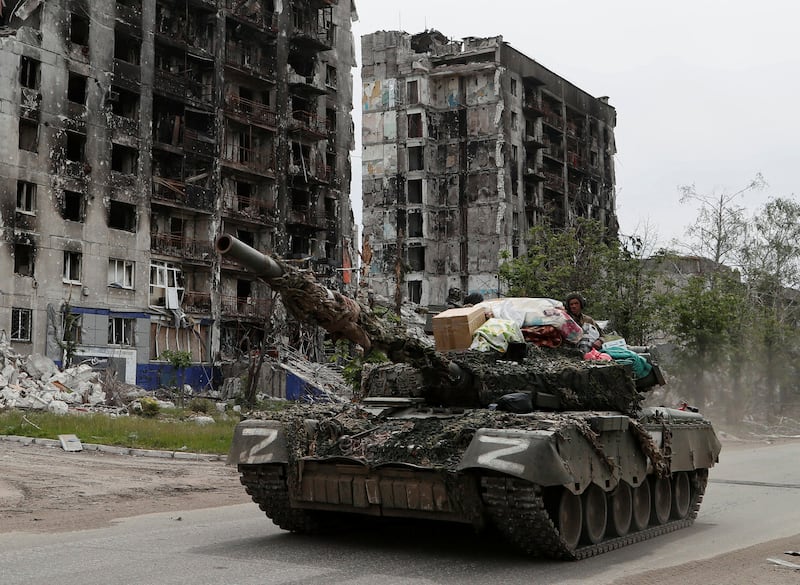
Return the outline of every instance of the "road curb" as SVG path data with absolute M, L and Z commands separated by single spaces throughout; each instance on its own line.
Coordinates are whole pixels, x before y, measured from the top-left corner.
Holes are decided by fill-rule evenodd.
M 225 455 L 186 452 L 182 451 L 172 451 L 132 448 L 88 443 L 82 443 L 82 451 L 94 451 L 111 454 L 138 457 L 147 457 L 165 459 L 175 459 L 183 461 L 226 461 Z M 11 435 L 0 435 L 0 441 L 13 442 L 27 446 L 32 445 L 54 448 L 62 448 L 59 440 Z

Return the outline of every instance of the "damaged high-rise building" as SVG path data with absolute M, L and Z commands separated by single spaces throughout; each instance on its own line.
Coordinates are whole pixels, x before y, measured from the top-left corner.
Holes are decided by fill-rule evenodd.
M 605 98 L 595 98 L 496 37 L 451 41 L 435 30 L 414 35 L 397 31 L 380 31 L 362 37 L 363 145 L 362 158 L 365 271 L 370 287 L 381 294 L 427 305 L 444 305 L 449 289 L 459 289 L 463 295 L 477 291 L 488 298 L 504 294 L 497 275 L 503 252 L 514 258 L 526 252 L 526 232 L 535 225 L 566 226 L 579 217 L 596 218 L 614 236 L 617 231 L 614 183 L 615 111 Z
M 0 256 L 0 332 L 20 353 L 43 353 L 57 360 L 107 360 L 120 379 L 146 387 L 172 383 L 167 350 L 189 351 L 193 365 L 186 369 L 186 381 L 200 387 L 209 381 L 219 360 L 253 350 L 270 331 L 271 299 L 269 287 L 214 252 L 215 236 L 228 233 L 261 250 L 271 251 L 317 273 L 328 286 L 347 289 L 354 250 L 354 229 L 349 190 L 352 131 L 352 68 L 355 64 L 351 22 L 357 17 L 353 0 L 25 0 L 0 2 L 0 176 L 0 212 L 3 234 Z

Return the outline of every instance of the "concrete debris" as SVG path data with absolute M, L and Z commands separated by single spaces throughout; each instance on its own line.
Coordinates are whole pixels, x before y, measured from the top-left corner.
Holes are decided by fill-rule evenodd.
M 93 371 L 88 365 L 79 365 L 60 372 L 53 360 L 40 354 L 24 356 L 17 353 L 7 344 L 0 344 L 0 408 L 21 408 L 39 410 L 61 414 L 66 413 L 71 406 L 93 406 L 103 403 L 106 397 L 101 381 L 101 373 Z

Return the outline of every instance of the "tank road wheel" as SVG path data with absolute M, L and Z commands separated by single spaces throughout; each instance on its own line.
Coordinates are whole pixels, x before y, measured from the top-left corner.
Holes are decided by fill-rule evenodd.
M 677 472 L 672 479 L 672 516 L 676 519 L 683 519 L 688 516 L 691 499 L 691 490 L 689 477 L 686 472 Z
M 607 503 L 606 496 L 603 490 L 595 484 L 590 484 L 583 495 L 583 505 L 584 509 L 583 520 L 583 536 L 585 541 L 592 544 L 596 544 L 602 541 L 605 534 L 605 530 L 607 521 Z
M 672 495 L 671 482 L 669 478 L 653 478 L 653 519 L 655 523 L 661 525 L 666 523 L 670 518 L 672 499 Z
M 651 508 L 651 495 L 649 482 L 645 479 L 638 487 L 633 488 L 632 493 L 632 523 L 634 530 L 639 531 L 645 529 L 649 523 Z
M 609 521 L 608 526 L 609 532 L 616 536 L 623 536 L 627 535 L 631 527 L 633 511 L 632 491 L 630 487 L 627 483 L 620 481 L 617 487 L 609 498 L 610 507 Z
M 568 489 L 563 489 L 558 505 L 557 518 L 557 529 L 567 548 L 573 550 L 578 544 L 580 540 L 582 524 L 583 509 L 581 497 L 571 493 Z

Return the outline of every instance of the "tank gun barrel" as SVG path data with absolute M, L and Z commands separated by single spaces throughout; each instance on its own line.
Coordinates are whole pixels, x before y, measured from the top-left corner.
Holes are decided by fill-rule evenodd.
M 303 271 L 276 258 L 264 254 L 232 236 L 225 234 L 216 239 L 215 247 L 220 254 L 228 255 L 240 264 L 265 280 L 274 291 L 280 294 L 288 311 L 300 321 L 315 324 L 327 330 L 334 339 L 344 338 L 360 346 L 368 353 L 373 347 L 385 352 L 390 361 L 414 364 L 433 376 L 434 386 L 443 386 L 442 380 L 447 379 L 446 387 L 460 388 L 468 384 L 468 376 L 455 364 L 421 340 L 406 335 L 403 329 L 382 320 L 370 308 L 318 283 L 311 271 Z
M 284 272 L 283 268 L 274 260 L 269 256 L 258 251 L 234 237 L 226 234 L 222 234 L 216 240 L 215 247 L 222 255 L 228 255 L 240 264 L 265 279 L 268 280 L 282 276 Z

